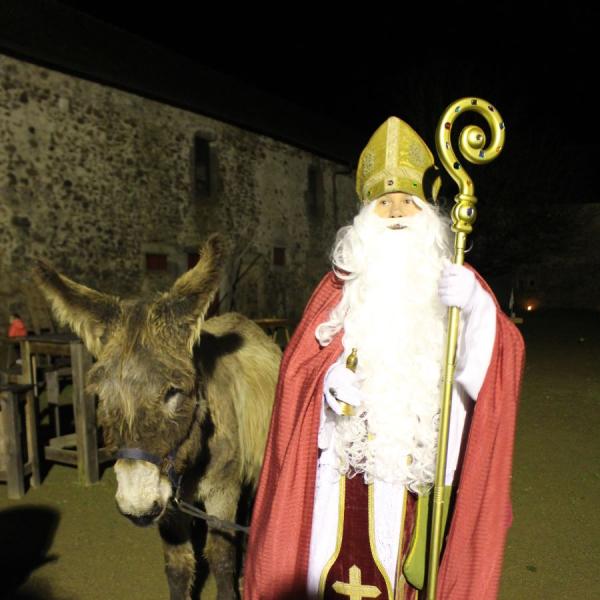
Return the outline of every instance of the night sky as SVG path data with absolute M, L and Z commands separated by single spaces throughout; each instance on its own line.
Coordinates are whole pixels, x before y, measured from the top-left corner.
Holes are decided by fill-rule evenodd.
M 595 9 L 573 3 L 536 2 L 534 11 L 525 8 L 528 3 L 504 3 L 482 13 L 488 3 L 454 2 L 444 11 L 421 3 L 421 10 L 400 8 L 369 14 L 367 5 L 358 5 L 365 18 L 350 10 L 337 16 L 304 4 L 279 5 L 280 13 L 271 14 L 231 11 L 213 14 L 202 21 L 195 3 L 173 2 L 156 6 L 145 5 L 142 13 L 125 12 L 123 2 L 85 3 L 67 0 L 60 2 L 194 59 L 198 63 L 232 75 L 242 81 L 369 132 L 391 113 L 406 114 L 423 111 L 422 100 L 436 108 L 434 122 L 443 106 L 460 95 L 477 95 L 488 98 L 501 109 L 511 127 L 550 128 L 576 143 L 587 143 L 589 126 L 588 115 L 577 107 L 590 94 L 591 80 L 595 72 L 592 55 L 597 22 Z

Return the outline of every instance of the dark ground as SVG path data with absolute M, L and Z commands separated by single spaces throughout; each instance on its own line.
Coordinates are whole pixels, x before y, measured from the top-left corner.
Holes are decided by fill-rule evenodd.
M 529 314 L 522 329 L 527 345 L 527 363 L 518 424 L 513 485 L 514 520 L 505 557 L 500 600 L 523 600 L 600 599 L 600 580 L 596 563 L 600 554 L 600 519 L 594 502 L 600 495 L 599 441 L 600 417 L 600 313 L 558 311 Z M 75 469 L 53 465 L 41 488 L 29 491 L 23 501 L 7 501 L 4 487 L 0 487 L 0 565 L 5 571 L 0 580 L 4 591 L 10 582 L 22 582 L 18 592 L 0 597 L 33 600 L 164 600 L 168 595 L 162 564 L 162 554 L 157 530 L 136 528 L 118 515 L 114 503 L 115 479 L 113 469 L 106 470 L 100 483 L 87 489 L 78 485 Z M 205 598 L 214 597 L 210 579 Z
M 527 347 L 526 368 L 518 423 L 512 493 L 513 501 L 514 523 L 509 536 L 504 566 L 500 599 L 505 600 L 600 599 L 600 580 L 597 563 L 600 552 L 600 519 L 596 503 L 600 492 L 600 312 L 552 312 L 527 315 L 522 329 Z

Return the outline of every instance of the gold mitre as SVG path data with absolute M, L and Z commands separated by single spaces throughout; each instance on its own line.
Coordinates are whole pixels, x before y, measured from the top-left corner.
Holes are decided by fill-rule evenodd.
M 360 155 L 357 171 L 356 190 L 361 201 L 365 204 L 386 193 L 401 192 L 418 196 L 425 201 L 429 198 L 435 201 L 441 184 L 441 180 L 434 165 L 433 155 L 423 140 L 407 123 L 392 115 L 374 133 Z M 424 191 L 424 177 L 426 173 L 433 178 Z

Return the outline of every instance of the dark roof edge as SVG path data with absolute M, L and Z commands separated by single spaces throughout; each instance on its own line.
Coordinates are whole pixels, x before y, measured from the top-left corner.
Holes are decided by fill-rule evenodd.
M 270 137 L 334 161 L 350 165 L 356 160 L 360 135 L 346 126 L 240 82 L 231 77 L 202 66 L 187 58 L 137 36 L 51 0 L 3 0 L 0 15 L 0 52 L 38 65 L 197 113 Z

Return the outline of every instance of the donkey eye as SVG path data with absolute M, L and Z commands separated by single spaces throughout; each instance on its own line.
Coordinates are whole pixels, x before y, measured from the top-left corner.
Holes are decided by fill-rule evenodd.
M 165 394 L 165 395 L 164 399 L 166 403 L 168 401 L 175 396 L 180 393 L 182 393 L 182 390 L 178 388 L 170 387 Z

